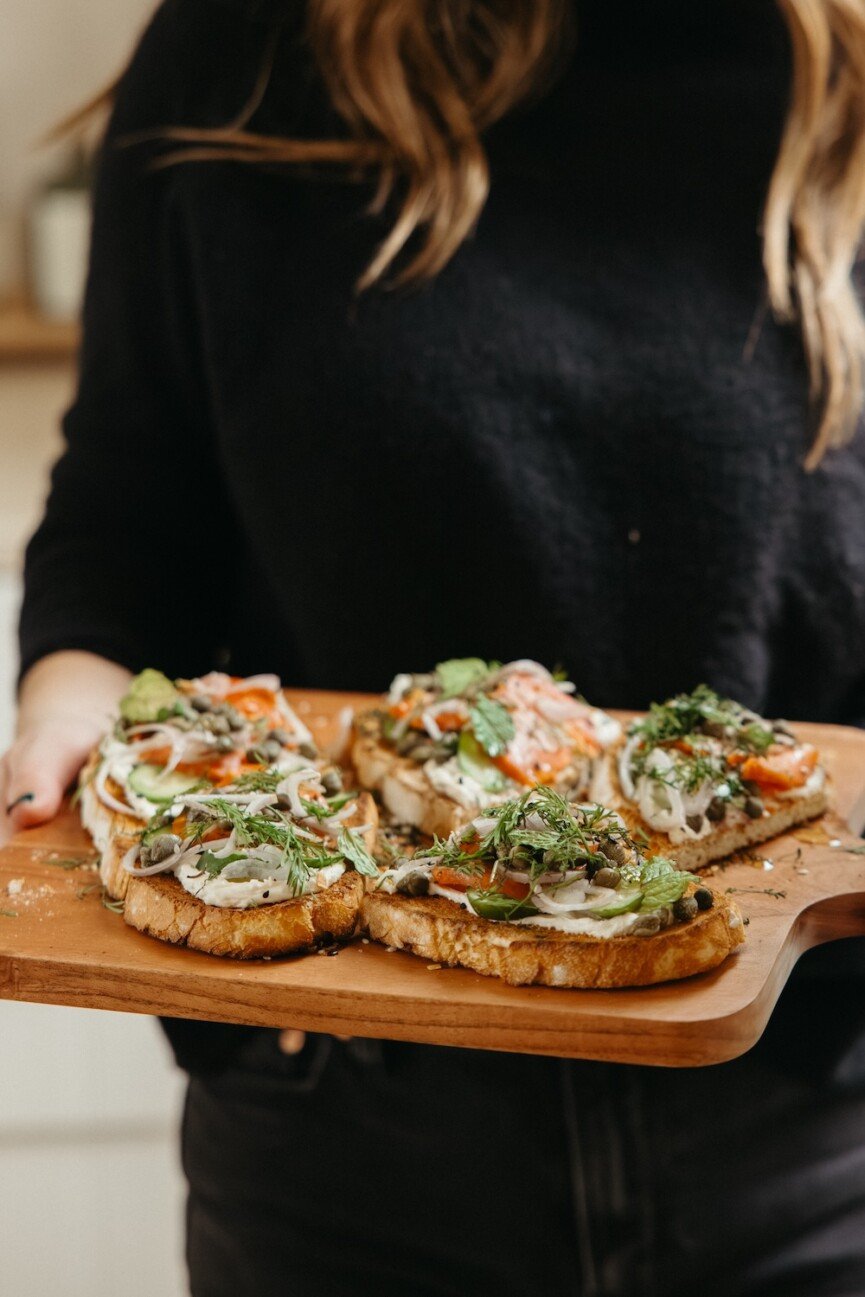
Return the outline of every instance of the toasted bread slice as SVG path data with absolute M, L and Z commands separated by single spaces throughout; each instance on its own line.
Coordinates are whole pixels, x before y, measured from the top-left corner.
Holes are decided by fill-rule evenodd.
M 409 825 L 430 836 L 447 837 L 480 810 L 480 806 L 468 810 L 432 787 L 421 766 L 378 741 L 371 733 L 359 731 L 352 746 L 351 761 L 361 786 L 378 792 L 393 823 Z
M 510 985 L 540 984 L 554 987 L 591 988 L 635 987 L 684 978 L 717 967 L 745 938 L 740 910 L 725 896 L 715 893 L 713 907 L 688 922 L 674 925 L 652 936 L 593 937 L 482 919 L 449 899 L 440 896 L 414 897 L 371 891 L 362 900 L 360 926 L 373 940 L 446 965 L 459 965 L 489 976 L 497 976 Z
M 683 870 L 698 870 L 746 848 L 769 840 L 792 828 L 822 815 L 828 809 L 828 794 L 825 786 L 807 795 L 793 798 L 764 797 L 765 810 L 759 818 L 753 819 L 740 812 L 732 812 L 706 836 L 695 840 L 676 843 L 665 833 L 657 830 L 643 820 L 635 806 L 625 798 L 619 779 L 616 753 L 610 756 L 610 773 L 614 796 L 610 803 L 621 816 L 631 833 L 640 833 L 641 848 L 647 856 L 658 855 L 671 859 Z
M 170 874 L 136 878 L 123 869 L 122 861 L 143 830 L 143 821 L 109 809 L 98 799 L 92 782 L 100 757 L 94 751 L 81 773 L 79 806 L 82 822 L 100 852 L 100 878 L 111 898 L 125 901 L 124 916 L 130 925 L 163 940 L 216 954 L 248 959 L 283 954 L 311 947 L 327 939 L 342 940 L 352 936 L 364 887 L 363 877 L 350 869 L 328 888 L 287 901 L 245 910 L 207 905 L 193 896 Z M 363 836 L 369 848 L 374 846 L 378 815 L 373 798 L 367 793 L 359 794 L 354 814 L 345 823 L 373 825 Z M 123 790 L 113 789 L 118 798 Z

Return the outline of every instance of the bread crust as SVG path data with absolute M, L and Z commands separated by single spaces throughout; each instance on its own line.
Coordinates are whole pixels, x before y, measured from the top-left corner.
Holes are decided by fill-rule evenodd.
M 370 891 L 361 902 L 360 929 L 375 941 L 443 964 L 462 966 L 485 975 L 498 977 L 510 985 L 540 984 L 553 987 L 588 988 L 636 987 L 684 978 L 717 967 L 745 938 L 739 908 L 725 896 L 715 893 L 713 908 L 651 936 L 622 935 L 600 938 L 485 920 L 445 897 L 412 897 Z
M 322 942 L 348 940 L 354 933 L 364 889 L 364 877 L 349 869 L 329 887 L 290 900 L 243 910 L 207 905 L 186 891 L 172 874 L 141 878 L 129 877 L 124 909 L 124 920 L 137 930 L 164 941 L 219 956 L 246 959 L 278 956 L 312 948 Z
M 476 814 L 433 788 L 417 763 L 399 755 L 394 750 L 379 742 L 373 735 L 358 731 L 351 749 L 351 761 L 361 786 L 377 792 L 394 823 L 410 825 L 430 836 L 446 837 Z
M 129 876 L 122 868 L 122 861 L 144 827 L 144 821 L 112 810 L 101 802 L 96 793 L 93 782 L 101 757 L 96 749 L 90 756 L 79 777 L 79 812 L 83 826 L 89 832 L 100 855 L 99 871 L 101 880 L 111 898 L 118 900 L 125 899 Z M 115 786 L 111 790 L 118 797 L 122 796 L 122 790 Z

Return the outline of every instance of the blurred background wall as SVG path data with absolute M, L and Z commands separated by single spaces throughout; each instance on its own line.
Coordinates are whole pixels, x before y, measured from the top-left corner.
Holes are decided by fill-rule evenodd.
M 177 1297 L 185 1291 L 181 1254 L 183 1193 L 174 1139 L 182 1088 L 155 1022 L 136 1016 L 0 1002 L 0 1291 L 13 1297 L 116 1297 Z M 23 545 L 40 512 L 50 466 L 60 449 L 58 423 L 74 387 L 77 304 L 69 301 L 80 244 L 80 194 L 67 199 L 71 159 L 67 148 L 35 149 L 35 142 L 55 121 L 106 83 L 122 65 L 155 0 L 3 0 L 0 47 L 0 751 L 11 737 L 13 684 L 16 670 L 14 636 Z M 44 211 L 43 296 L 55 308 L 51 319 L 40 311 L 33 271 L 33 226 Z

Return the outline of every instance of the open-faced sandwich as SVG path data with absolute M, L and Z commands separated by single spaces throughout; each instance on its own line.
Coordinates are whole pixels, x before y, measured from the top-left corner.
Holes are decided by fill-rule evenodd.
M 348 939 L 355 929 L 366 878 L 378 875 L 371 853 L 377 822 L 376 807 L 369 793 L 328 793 L 321 771 L 307 764 L 286 775 L 278 770 L 253 771 L 216 790 L 179 793 L 170 804 L 153 816 L 124 854 L 120 867 L 128 881 L 123 915 L 128 923 L 151 936 L 213 954 L 241 958 L 269 957 L 307 949 L 326 941 Z
M 263 675 L 242 679 L 215 672 L 198 679 L 172 681 L 159 672 L 148 668 L 136 677 L 121 702 L 115 723 L 83 770 L 80 783 L 81 819 L 101 853 L 101 877 L 113 896 L 123 896 L 127 879 L 119 864 L 145 823 L 182 794 L 222 787 L 240 776 L 271 769 L 286 773 L 308 765 L 318 755 L 311 734 L 284 700 L 277 676 Z M 332 791 L 337 791 L 338 771 L 327 772 Z
M 648 850 L 672 856 L 682 868 L 698 868 L 822 814 L 827 807 L 826 774 L 815 746 L 797 739 L 785 722 L 769 721 L 702 685 L 691 692 L 652 706 L 647 715 L 631 725 L 616 762 L 620 796 L 616 802 L 631 830 L 645 834 Z
M 539 787 L 487 810 L 444 840 L 385 871 L 361 904 L 361 927 L 375 940 L 447 965 L 460 965 L 516 985 L 538 983 L 558 987 L 633 987 L 682 978 L 718 966 L 744 938 L 741 915 L 728 896 L 714 892 L 664 858 L 643 856 L 616 813 L 597 805 L 574 805 L 550 788 Z
M 551 786 L 570 798 L 601 797 L 595 781 L 607 773 L 603 753 L 621 737 L 619 722 L 575 696 L 574 686 L 530 659 L 501 664 L 468 658 L 442 662 L 430 673 L 397 675 L 382 706 L 359 716 L 351 756 L 362 786 L 379 791 L 384 805 L 394 820 L 433 835 L 445 836 L 478 813 L 482 807 L 506 800 L 525 788 L 541 784 Z

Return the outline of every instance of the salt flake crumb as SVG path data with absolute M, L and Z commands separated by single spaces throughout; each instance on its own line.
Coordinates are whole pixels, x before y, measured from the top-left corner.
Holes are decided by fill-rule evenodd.
M 22 891 L 25 879 L 21 878 L 10 879 L 7 885 L 7 895 L 11 897 L 19 895 Z

